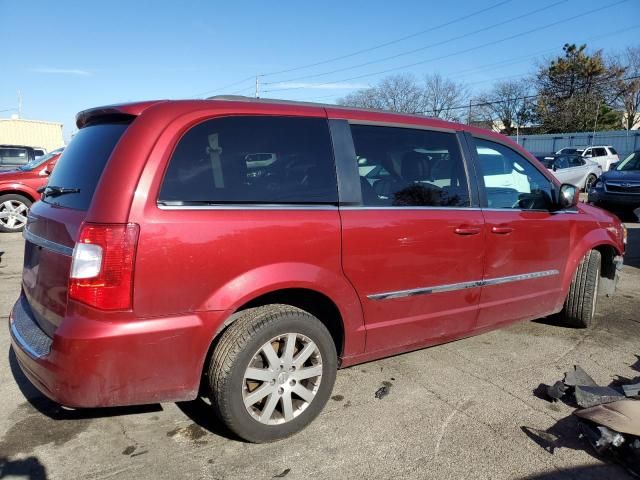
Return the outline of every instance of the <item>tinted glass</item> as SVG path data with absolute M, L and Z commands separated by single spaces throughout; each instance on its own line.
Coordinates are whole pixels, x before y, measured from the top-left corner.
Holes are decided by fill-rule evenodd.
M 607 154 L 606 150 L 603 148 L 594 148 L 593 151 L 594 152 L 593 155 L 596 156 L 606 156 Z
M 569 164 L 567 160 L 567 157 L 563 156 L 561 156 L 554 159 L 553 166 L 557 169 L 564 169 L 569 167 Z
M 0 165 L 23 165 L 29 162 L 33 157 L 29 156 L 29 152 L 27 149 L 19 148 L 0 148 Z
M 612 155 L 617 155 L 617 150 L 612 147 L 608 147 L 609 150 Z
M 100 177 L 112 152 L 128 125 L 124 123 L 117 124 L 101 124 L 85 127 L 79 130 L 64 151 L 49 179 L 48 185 L 71 189 L 80 189 L 78 193 L 68 193 L 57 196 L 46 196 L 44 202 L 80 210 L 88 209 Z
M 549 209 L 552 204 L 551 189 L 551 182 L 525 158 L 510 148 L 497 143 L 481 139 L 475 139 L 476 146 L 488 204 L 488 208 L 495 208 L 543 210 Z
M 640 170 L 640 152 L 634 152 L 622 161 L 616 168 L 616 170 L 623 171 L 636 171 Z
M 178 144 L 172 156 L 164 179 L 159 198 L 159 202 L 200 203 L 337 203 L 337 185 L 327 120 L 316 118 L 274 117 L 267 116 L 222 118 L 206 121 L 194 127 L 185 134 Z
M 413 206 L 462 207 L 470 205 L 468 185 L 463 162 L 455 135 L 449 133 L 403 128 L 357 125 L 352 125 L 351 129 L 357 157 L 363 201 L 363 205 L 409 207 Z
M 584 165 L 585 163 L 584 159 L 578 156 L 571 156 L 567 157 L 569 167 L 576 167 Z

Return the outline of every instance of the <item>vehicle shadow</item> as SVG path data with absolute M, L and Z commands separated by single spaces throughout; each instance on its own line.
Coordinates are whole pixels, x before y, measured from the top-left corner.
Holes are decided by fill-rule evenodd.
M 156 404 L 122 407 L 72 409 L 66 408 L 47 398 L 36 389 L 22 371 L 19 365 L 13 348 L 10 348 L 8 358 L 11 373 L 22 394 L 32 407 L 44 415 L 54 420 L 69 420 L 90 419 L 155 412 L 162 411 L 162 405 Z
M 628 228 L 627 233 L 628 234 L 627 241 L 627 251 L 625 252 L 624 261 L 625 266 L 631 266 L 636 268 L 640 268 L 640 228 Z
M 48 478 L 46 468 L 36 456 L 31 456 L 23 459 L 11 460 L 0 456 L 0 478 L 23 478 L 29 480 L 45 480 Z
M 120 407 L 91 408 L 73 409 L 66 408 L 47 398 L 37 390 L 21 370 L 12 347 L 8 356 L 11 373 L 22 394 L 32 407 L 42 414 L 53 420 L 77 420 L 92 419 L 131 415 L 146 413 L 158 412 L 164 410 L 160 404 L 154 404 Z M 181 402 L 176 403 L 177 407 L 195 424 L 211 433 L 228 439 L 242 441 L 221 422 L 216 417 L 211 406 L 202 397 L 193 401 Z M 0 469 L 0 479 L 2 473 Z
M 247 443 L 226 427 L 217 417 L 211 405 L 203 398 L 199 397 L 198 399 L 192 401 L 176 403 L 177 407 L 191 420 L 197 425 L 209 432 L 227 439 Z

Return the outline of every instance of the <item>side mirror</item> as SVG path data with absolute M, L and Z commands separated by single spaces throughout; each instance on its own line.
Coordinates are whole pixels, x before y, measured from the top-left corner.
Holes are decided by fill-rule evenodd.
M 561 184 L 557 201 L 557 206 L 558 210 L 562 210 L 571 208 L 576 206 L 578 202 L 579 198 L 579 189 L 575 185 L 567 184 Z
M 552 166 L 552 169 L 554 172 L 557 171 L 558 168 L 557 167 L 554 163 Z

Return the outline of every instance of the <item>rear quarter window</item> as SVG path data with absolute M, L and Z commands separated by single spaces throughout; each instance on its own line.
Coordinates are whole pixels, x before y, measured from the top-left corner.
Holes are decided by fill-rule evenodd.
M 327 120 L 318 118 L 258 116 L 219 117 L 194 126 L 181 138 L 174 151 L 165 174 L 158 201 L 162 204 L 214 204 L 237 203 L 285 204 L 295 203 L 310 204 L 337 203 L 337 183 Z
M 107 162 L 119 140 L 128 126 L 129 122 L 90 125 L 81 129 L 73 138 L 58 161 L 55 169 L 49 178 L 48 185 L 68 189 L 79 189 L 78 193 L 67 193 L 56 196 L 47 195 L 44 199 L 45 202 L 59 206 L 80 210 L 88 210 L 99 180 Z

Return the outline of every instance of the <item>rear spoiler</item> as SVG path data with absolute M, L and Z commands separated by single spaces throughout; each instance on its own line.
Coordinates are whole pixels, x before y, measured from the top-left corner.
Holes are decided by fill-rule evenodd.
M 158 103 L 166 102 L 166 100 L 151 101 L 111 105 L 93 108 L 81 111 L 76 116 L 76 125 L 79 130 L 89 124 L 111 122 L 130 121 L 145 111 L 149 107 Z

